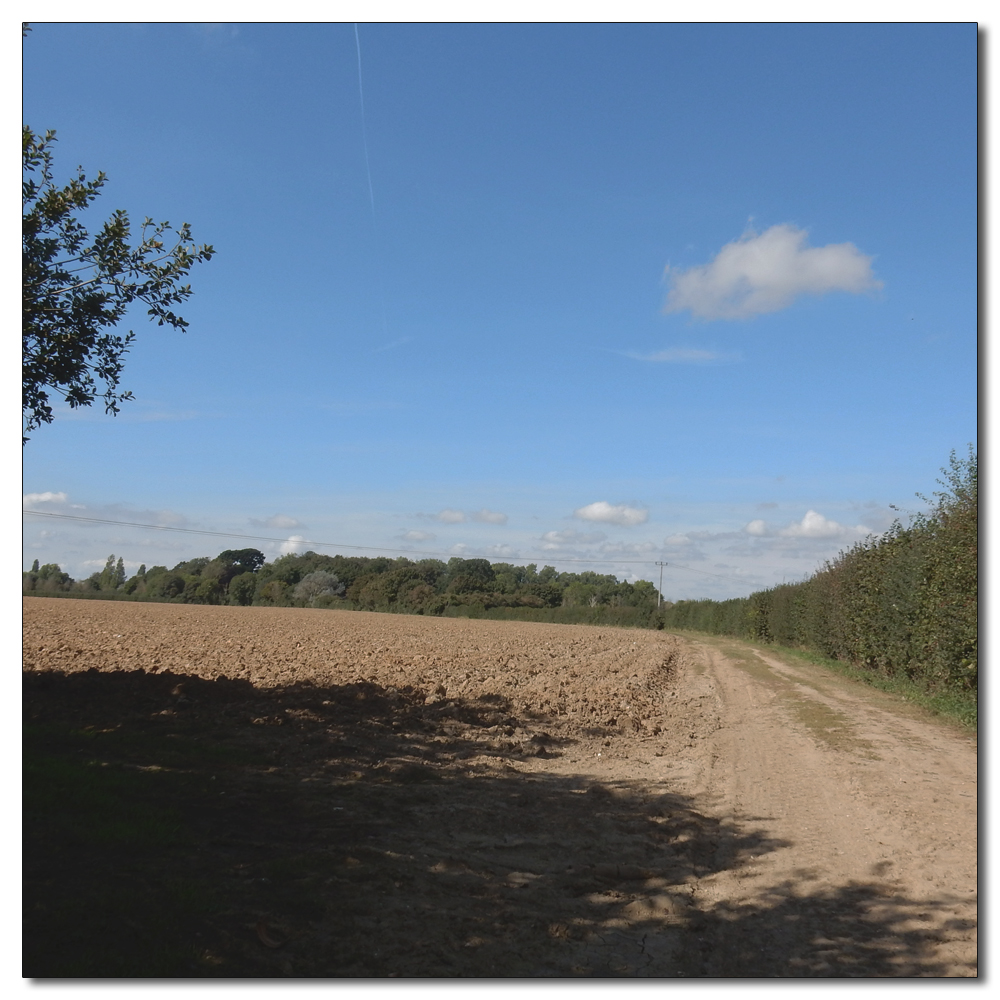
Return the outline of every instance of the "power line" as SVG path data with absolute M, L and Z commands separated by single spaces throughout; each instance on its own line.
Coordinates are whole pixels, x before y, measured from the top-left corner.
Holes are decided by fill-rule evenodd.
M 38 516 L 77 520 L 96 523 L 135 527 L 164 531 L 168 531 L 234 538 L 285 543 L 294 539 L 278 538 L 239 533 L 230 533 L 200 529 L 122 521 L 48 512 L 43 512 L 25 509 L 23 513 Z M 400 549 L 388 549 L 339 543 L 329 543 L 301 540 L 302 544 L 381 551 L 408 551 Z
M 308 539 L 297 540 L 238 533 L 231 533 L 207 530 L 113 520 L 49 512 L 43 512 L 25 509 L 23 513 L 32 515 L 98 523 L 213 536 L 273 542 L 283 544 L 294 541 L 298 544 L 334 548 L 343 548 L 379 552 L 397 552 L 412 556 L 454 556 L 455 552 L 429 551 L 386 547 L 364 546 L 345 543 L 335 543 L 315 541 Z M 649 560 L 586 560 L 560 556 L 560 561 L 573 562 L 618 564 L 623 563 L 649 564 Z M 517 561 L 537 561 L 537 557 L 509 557 Z
M 346 549 L 384 553 L 398 553 L 411 557 L 454 557 L 457 553 L 357 545 L 346 543 L 336 543 L 273 537 L 162 525 L 123 521 L 24 509 L 21 513 L 36 516 L 96 523 L 211 536 L 273 542 L 283 544 L 293 541 L 298 545 Z M 648 565 L 653 561 L 649 559 L 584 559 L 558 556 L 553 559 L 558 562 L 589 565 Z M 684 569 L 721 579 L 734 579 L 676 564 L 671 564 L 676 568 Z M 511 556 L 506 558 L 516 562 L 539 562 L 543 556 L 523 557 Z

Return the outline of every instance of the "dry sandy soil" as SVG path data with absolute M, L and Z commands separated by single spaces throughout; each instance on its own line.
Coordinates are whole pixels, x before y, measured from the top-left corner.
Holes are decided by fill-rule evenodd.
M 975 741 L 903 702 L 765 649 L 641 630 L 412 617 L 367 613 L 24 599 L 25 714 L 37 726 L 58 723 L 252 749 L 253 762 L 219 762 L 189 801 L 195 847 L 170 864 L 212 872 L 225 891 L 191 930 L 191 964 L 175 975 L 271 977 L 976 977 L 977 757 Z M 50 859 L 42 871 L 26 866 L 26 955 L 33 935 L 45 934 L 44 912 L 63 859 Z M 142 926 L 110 928 L 124 948 L 141 946 Z

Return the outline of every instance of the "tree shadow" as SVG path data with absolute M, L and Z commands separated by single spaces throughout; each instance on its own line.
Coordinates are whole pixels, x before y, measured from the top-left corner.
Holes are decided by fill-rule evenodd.
M 699 941 L 698 953 L 692 955 L 689 975 L 732 978 L 804 977 L 817 978 L 977 976 L 976 963 L 950 961 L 937 957 L 940 944 L 947 939 L 972 939 L 977 922 L 956 916 L 938 922 L 933 916 L 970 903 L 957 897 L 913 900 L 878 882 L 851 881 L 841 886 L 809 888 L 817 882 L 815 873 L 801 872 L 794 878 L 764 889 L 754 904 L 736 905 L 722 903 L 696 918 L 692 927 Z
M 702 908 L 693 889 L 700 879 L 789 845 L 767 836 L 759 824 L 723 822 L 698 801 L 636 782 L 597 782 L 583 776 L 516 770 L 518 759 L 557 755 L 563 741 L 546 731 L 544 718 L 519 718 L 502 698 L 462 699 L 369 683 L 256 688 L 245 681 L 174 674 L 95 670 L 25 673 L 26 761 L 34 770 L 25 811 L 25 969 L 29 977 L 752 977 L 946 975 L 935 953 L 942 929 L 920 929 L 920 914 L 946 901 L 907 901 L 874 881 L 821 890 L 807 871 L 790 883 L 762 890 L 753 905 Z M 948 934 L 970 932 L 956 920 Z

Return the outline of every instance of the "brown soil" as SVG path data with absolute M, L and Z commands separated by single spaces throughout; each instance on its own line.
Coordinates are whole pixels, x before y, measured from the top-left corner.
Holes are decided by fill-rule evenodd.
M 738 643 L 697 641 L 652 631 L 289 609 L 253 609 L 27 598 L 24 602 L 25 710 L 35 731 L 94 733 L 94 764 L 152 777 L 173 771 L 188 781 L 178 802 L 191 843 L 154 853 L 68 849 L 48 828 L 29 831 L 25 851 L 25 976 L 65 975 L 46 949 L 59 909 L 110 884 L 143 881 L 153 895 L 179 871 L 209 888 L 196 918 L 168 933 L 182 937 L 187 958 L 169 976 L 273 977 L 823 977 L 976 976 L 977 803 L 975 742 L 903 703 L 827 673 Z M 145 954 L 151 934 L 140 915 L 119 916 L 113 903 L 91 903 L 94 923 L 124 953 Z M 175 744 L 232 754 L 178 763 L 161 749 Z

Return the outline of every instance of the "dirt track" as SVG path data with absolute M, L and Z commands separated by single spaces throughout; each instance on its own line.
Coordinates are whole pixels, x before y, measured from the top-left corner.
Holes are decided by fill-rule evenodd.
M 65 722 L 251 747 L 265 765 L 219 768 L 189 809 L 200 847 L 187 863 L 215 873 L 231 902 L 191 930 L 194 961 L 181 975 L 328 976 L 899 977 L 976 975 L 976 744 L 902 702 L 738 643 L 700 642 L 648 631 L 283 609 L 255 609 L 25 599 L 26 715 L 37 724 Z M 36 890 L 29 865 L 25 897 Z

